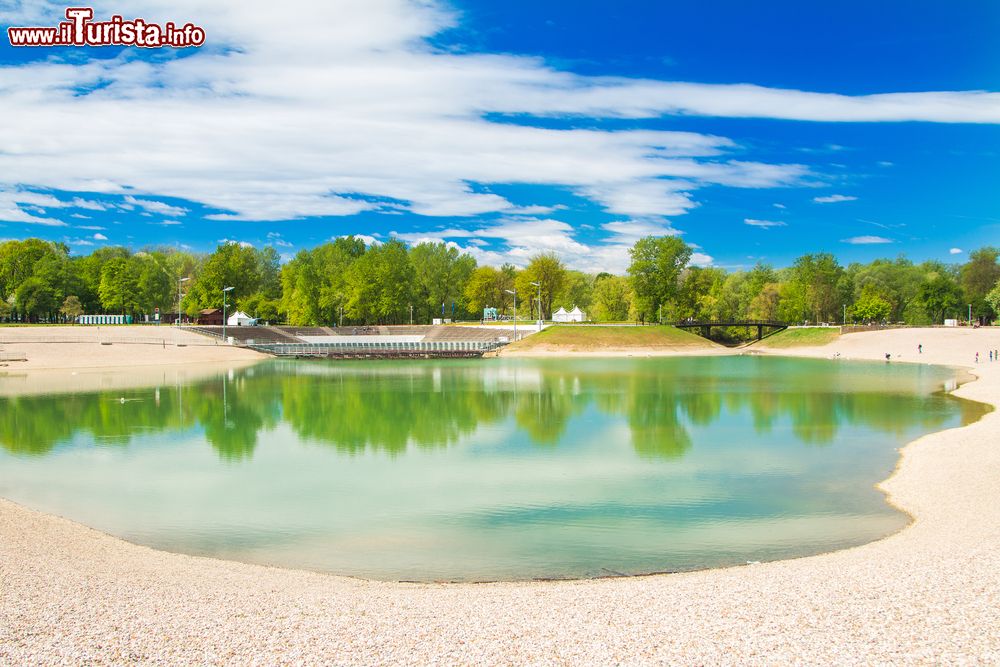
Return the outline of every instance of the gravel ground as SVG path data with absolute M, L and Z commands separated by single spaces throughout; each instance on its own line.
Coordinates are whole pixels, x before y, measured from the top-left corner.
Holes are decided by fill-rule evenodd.
M 897 473 L 883 485 L 893 503 L 915 516 L 915 522 L 895 536 L 861 547 L 813 557 L 695 573 L 573 582 L 435 585 L 379 583 L 171 554 L 133 545 L 67 521 L 0 500 L 0 664 L 106 663 L 208 664 L 631 664 L 996 664 L 1000 656 L 1000 411 L 968 426 L 925 436 L 905 447 Z M 797 354 L 880 359 L 887 351 L 915 361 L 917 342 L 925 347 L 919 361 L 973 366 L 980 379 L 959 389 L 959 395 L 996 404 L 1000 395 L 1000 362 L 985 362 L 986 349 L 1000 348 L 1000 331 L 907 330 L 848 335 L 826 348 L 792 351 Z M 973 365 L 976 348 L 985 360 Z

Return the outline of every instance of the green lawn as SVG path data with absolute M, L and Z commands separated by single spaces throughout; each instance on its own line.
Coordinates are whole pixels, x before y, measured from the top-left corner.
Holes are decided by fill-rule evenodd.
M 523 351 L 538 349 L 590 352 L 605 350 L 654 349 L 667 349 L 709 347 L 715 345 L 711 341 L 689 332 L 669 326 L 633 326 L 555 325 L 505 348 L 514 351 Z
M 756 344 L 772 348 L 781 348 L 811 346 L 821 346 L 831 343 L 839 337 L 841 331 L 836 327 L 805 327 L 799 328 L 787 329 L 771 336 L 765 338 Z

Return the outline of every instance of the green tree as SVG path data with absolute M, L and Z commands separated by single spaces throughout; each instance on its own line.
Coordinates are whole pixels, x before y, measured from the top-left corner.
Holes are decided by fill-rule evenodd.
M 957 310 L 961 302 L 962 292 L 957 282 L 953 277 L 942 271 L 930 272 L 920 286 L 917 298 L 919 303 L 928 315 L 933 323 L 940 324 L 949 314 L 957 314 Z
M 81 303 L 78 297 L 74 295 L 70 295 L 65 298 L 59 311 L 67 320 L 72 322 L 85 312 Z
M 16 301 L 18 309 L 27 317 L 29 321 L 36 322 L 54 312 L 57 305 L 57 296 L 54 290 L 40 278 L 32 276 L 22 282 L 16 292 Z
M 808 318 L 815 322 L 839 320 L 836 315 L 847 299 L 847 295 L 843 294 L 839 288 L 844 271 L 832 254 L 821 253 L 803 255 L 796 260 L 790 271 L 790 279 L 797 285 L 797 295 L 800 294 L 808 311 Z
M 655 318 L 661 305 L 669 306 L 677 296 L 679 277 L 691 257 L 692 249 L 676 236 L 650 237 L 639 239 L 630 251 L 631 261 L 628 272 L 638 311 L 643 319 Z
M 602 273 L 595 281 L 593 292 L 593 299 L 589 313 L 590 318 L 596 321 L 624 321 L 628 319 L 632 298 L 631 288 L 626 278 Z
M 988 292 L 985 298 L 986 301 L 995 313 L 1000 313 L 1000 281 L 999 279 L 990 292 Z
M 531 258 L 527 267 L 517 275 L 515 282 L 520 301 L 535 304 L 533 311 L 539 319 L 546 319 L 546 313 L 551 317 L 553 300 L 565 289 L 567 277 L 567 270 L 565 266 L 555 253 L 550 252 L 536 254 Z M 537 302 L 539 291 L 541 300 L 540 313 Z M 533 284 L 537 282 L 540 286 Z
M 35 275 L 37 266 L 44 260 L 68 256 L 68 248 L 63 244 L 50 242 L 35 238 L 30 238 L 22 241 L 13 240 L 0 243 L 0 300 L 6 300 L 16 292 L 23 282 Z M 54 288 L 53 284 L 48 286 L 50 288 Z
M 135 312 L 139 309 L 139 283 L 138 264 L 129 258 L 119 257 L 105 262 L 101 270 L 101 278 L 98 291 L 102 307 L 106 310 L 125 314 Z
M 346 311 L 349 317 L 365 322 L 396 323 L 408 321 L 409 306 L 412 301 L 412 290 L 415 279 L 415 272 L 410 260 L 406 245 L 397 239 L 392 240 L 368 249 L 351 267 L 348 277 L 348 296 Z
M 884 321 L 888 319 L 892 313 L 893 308 L 891 303 L 880 294 L 874 286 L 869 285 L 864 288 L 860 297 L 853 306 L 852 311 L 855 318 L 863 322 L 876 323 Z
M 985 298 L 1000 278 L 1000 265 L 997 260 L 1000 255 L 1000 250 L 994 247 L 987 246 L 970 253 L 969 261 L 960 268 L 960 280 L 965 303 L 971 304 L 973 316 L 981 320 L 992 319 L 998 311 L 992 308 Z
M 459 252 L 457 248 L 441 242 L 433 243 L 428 242 L 419 244 L 410 249 L 409 256 L 416 278 L 414 293 L 415 305 L 421 320 L 427 322 L 439 311 L 443 302 L 448 310 L 454 302 L 459 312 L 463 314 L 470 310 L 479 310 L 466 308 L 465 288 L 476 266 L 475 260 L 471 255 Z

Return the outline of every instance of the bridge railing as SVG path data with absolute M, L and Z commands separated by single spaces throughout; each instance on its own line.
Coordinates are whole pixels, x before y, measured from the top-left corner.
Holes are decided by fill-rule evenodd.
M 443 354 L 460 352 L 483 353 L 499 348 L 503 344 L 495 341 L 454 341 L 388 342 L 384 341 L 372 342 L 362 342 L 356 341 L 346 342 L 333 341 L 320 343 L 265 343 L 249 345 L 254 349 L 278 356 L 323 356 L 347 354 L 430 354 L 439 353 Z
M 784 328 L 790 326 L 786 322 L 763 320 L 716 320 L 708 321 L 684 320 L 686 321 L 671 322 L 667 324 L 680 328 L 689 327 L 702 327 L 709 326 L 713 327 L 728 326 L 732 327 L 749 326 L 779 327 Z

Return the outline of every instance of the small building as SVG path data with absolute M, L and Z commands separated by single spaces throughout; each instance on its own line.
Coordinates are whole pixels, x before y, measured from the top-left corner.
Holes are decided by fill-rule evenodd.
M 204 326 L 223 326 L 223 313 L 221 309 L 213 308 L 215 309 L 204 309 L 200 311 L 196 320 L 196 324 Z
M 228 317 L 227 324 L 229 326 L 256 326 L 257 320 L 251 317 L 242 311 L 237 311 Z
M 586 320 L 586 314 L 576 306 L 574 306 L 573 310 L 567 312 L 564 308 L 560 307 L 553 315 L 551 319 L 555 322 L 582 322 Z

